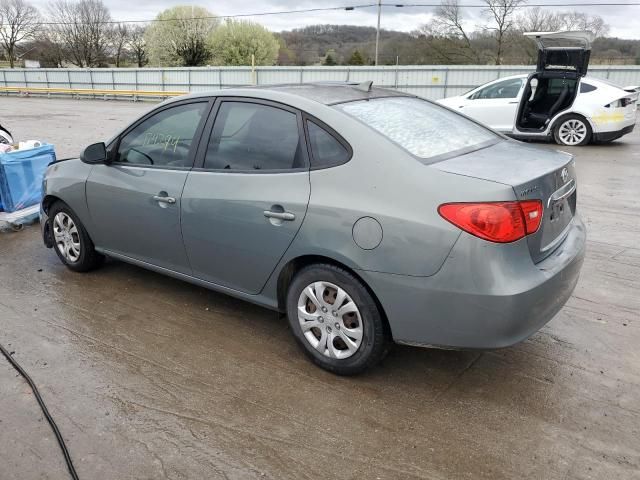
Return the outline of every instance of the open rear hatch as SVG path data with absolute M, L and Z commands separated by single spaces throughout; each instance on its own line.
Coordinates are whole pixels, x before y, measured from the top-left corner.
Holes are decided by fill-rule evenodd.
M 568 75 L 574 78 L 585 76 L 587 72 L 591 49 L 591 44 L 595 36 L 591 31 L 567 31 L 563 32 L 525 32 L 524 35 L 534 39 L 538 47 L 537 73 L 554 73 L 563 72 L 565 78 L 569 78 Z
M 568 231 L 569 225 L 575 214 L 577 196 L 574 157 L 567 153 L 526 146 L 517 143 L 519 148 L 514 148 L 514 141 L 505 141 L 480 150 L 432 164 L 431 166 L 440 170 L 513 186 L 517 200 L 541 200 L 543 207 L 543 217 L 538 231 L 526 237 L 532 259 L 536 264 L 549 256 L 564 239 Z

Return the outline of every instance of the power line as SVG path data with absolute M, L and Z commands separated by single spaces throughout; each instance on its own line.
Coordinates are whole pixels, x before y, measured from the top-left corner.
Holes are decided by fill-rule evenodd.
M 640 6 L 640 2 L 632 2 L 628 3 L 616 2 L 582 2 L 578 3 L 528 3 L 520 5 L 516 8 L 545 7 L 572 7 L 595 6 Z M 441 3 L 415 3 L 411 4 L 382 4 L 386 7 L 410 8 L 415 7 L 438 7 L 442 5 Z M 458 4 L 458 8 L 487 8 L 487 4 Z
M 92 23 L 99 24 L 137 23 L 169 22 L 176 21 L 188 21 L 218 19 L 227 19 L 247 17 L 270 16 L 304 13 L 325 12 L 330 11 L 362 9 L 377 6 L 377 4 L 364 4 L 360 5 L 356 5 L 329 7 L 324 7 L 276 11 L 225 15 L 216 15 L 193 17 L 162 19 L 132 20 L 114 20 L 95 22 Z M 68 25 L 81 24 L 84 22 L 39 22 L 40 25 Z
M 202 20 L 225 19 L 284 15 L 336 11 L 352 11 L 358 9 L 364 9 L 378 7 L 378 3 L 368 3 L 370 4 L 351 5 L 274 11 L 249 13 L 226 15 L 216 15 L 193 17 L 162 19 L 128 20 L 114 20 L 91 22 L 93 24 L 136 24 L 160 22 L 195 21 Z M 556 2 L 552 3 L 530 3 L 521 5 L 517 8 L 546 7 L 576 7 L 599 6 L 640 6 L 640 2 L 631 2 L 627 3 L 617 2 L 583 2 L 575 3 Z M 382 3 L 381 7 L 402 8 L 433 8 L 440 7 L 442 3 Z M 81 25 L 89 22 L 39 22 L 38 24 L 44 26 L 67 25 Z M 458 8 L 487 8 L 487 4 L 458 4 Z

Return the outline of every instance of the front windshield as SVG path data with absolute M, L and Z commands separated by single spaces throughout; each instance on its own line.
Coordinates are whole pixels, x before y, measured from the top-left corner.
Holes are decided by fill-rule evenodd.
M 336 105 L 339 109 L 363 122 L 417 157 L 434 160 L 438 156 L 460 154 L 490 145 L 501 139 L 497 134 L 459 114 L 427 101 L 412 97 L 387 97 L 368 100 L 355 101 Z

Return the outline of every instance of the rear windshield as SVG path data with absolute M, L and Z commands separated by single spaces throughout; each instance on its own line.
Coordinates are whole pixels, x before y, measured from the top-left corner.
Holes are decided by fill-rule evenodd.
M 415 156 L 433 161 L 479 149 L 495 143 L 501 139 L 498 135 L 463 116 L 432 103 L 412 97 L 390 97 L 350 102 L 336 105 L 337 108 L 361 121 L 396 143 Z

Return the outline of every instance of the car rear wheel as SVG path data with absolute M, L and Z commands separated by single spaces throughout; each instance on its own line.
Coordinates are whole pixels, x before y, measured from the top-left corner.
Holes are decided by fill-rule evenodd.
M 92 242 L 86 230 L 78 218 L 66 204 L 58 201 L 49 208 L 49 214 L 50 230 L 53 240 L 53 247 L 61 261 L 70 269 L 79 272 L 85 272 L 93 269 L 99 266 L 105 258 L 96 251 Z
M 347 271 L 329 264 L 317 264 L 303 268 L 294 278 L 290 285 L 287 296 L 287 311 L 289 322 L 295 338 L 308 356 L 318 365 L 327 370 L 340 375 L 352 375 L 360 373 L 378 363 L 386 354 L 388 347 L 388 340 L 382 315 L 373 297 L 360 281 Z
M 0 129 L 0 144 L 12 144 L 13 140 L 11 136 L 7 131 Z
M 557 144 L 568 146 L 579 146 L 586 145 L 591 140 L 592 134 L 592 130 L 588 122 L 583 117 L 576 115 L 569 115 L 560 119 L 554 131 L 554 138 Z

